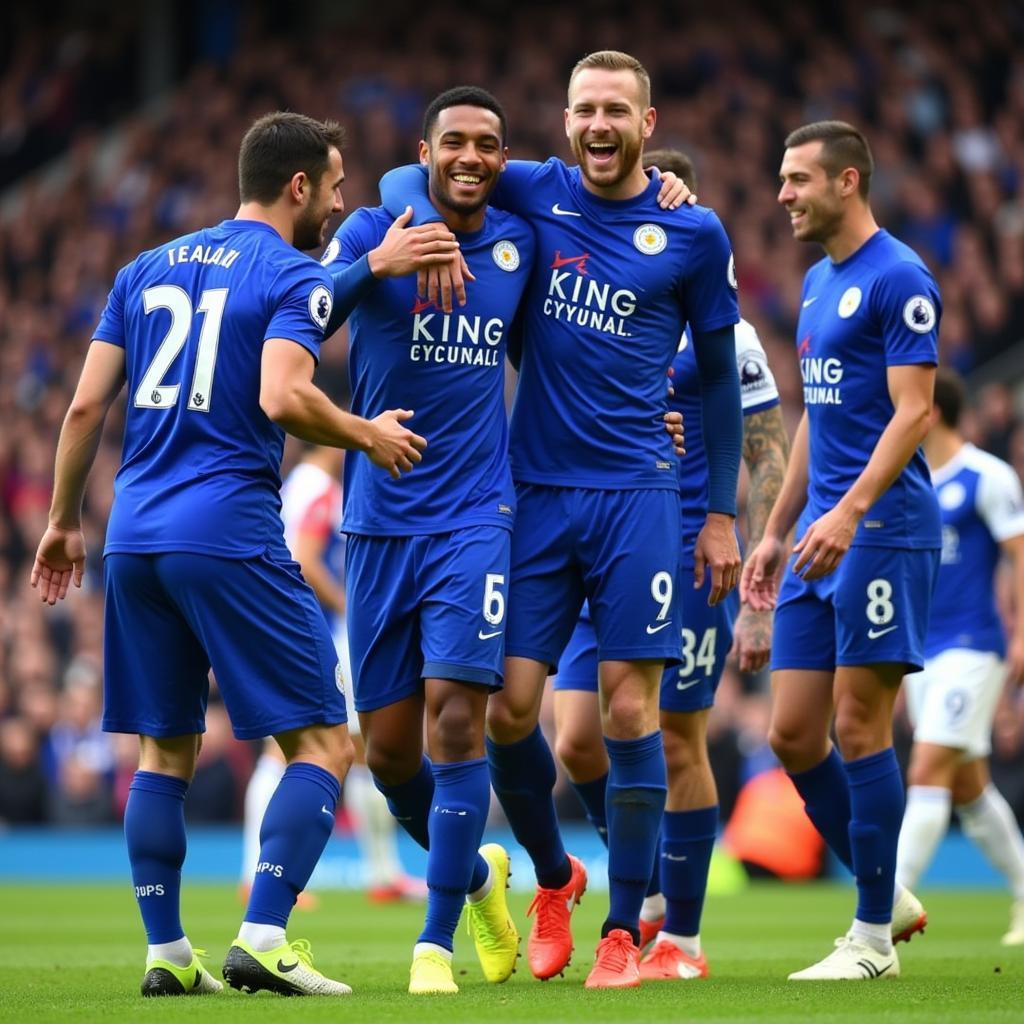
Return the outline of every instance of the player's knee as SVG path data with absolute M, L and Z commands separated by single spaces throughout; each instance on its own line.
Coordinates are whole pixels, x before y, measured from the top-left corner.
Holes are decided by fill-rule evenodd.
M 772 751 L 787 771 L 798 772 L 806 770 L 821 762 L 827 754 L 827 743 L 823 743 L 818 736 L 810 736 L 806 731 L 791 725 L 772 722 L 768 738 Z
M 587 736 L 568 730 L 562 730 L 557 735 L 555 745 L 555 753 L 571 779 L 575 781 L 599 777 L 607 769 L 607 757 L 600 734 L 593 736 Z
M 689 775 L 708 764 L 706 744 L 689 735 L 683 736 L 669 730 L 663 730 L 663 742 L 667 769 L 671 776 Z
M 496 695 L 489 700 L 486 717 L 487 734 L 498 744 L 510 744 L 526 738 L 536 726 L 537 722 L 533 709 L 533 705 L 517 704 L 507 700 L 499 700 Z
M 605 732 L 609 737 L 617 739 L 637 739 L 659 729 L 657 702 L 656 695 L 649 695 L 622 687 L 609 696 L 605 716 Z
M 399 785 L 411 779 L 419 769 L 422 761 L 422 755 L 418 748 L 411 752 L 408 744 L 390 744 L 371 739 L 366 741 L 366 763 L 372 775 L 383 784 L 390 786 Z
M 844 761 L 856 760 L 877 752 L 892 742 L 886 740 L 887 726 L 877 715 L 871 713 L 871 709 L 861 702 L 849 701 L 837 707 L 835 726 L 836 736 Z
M 436 750 L 447 763 L 470 760 L 483 755 L 483 725 L 474 709 L 472 702 L 467 700 L 449 699 L 439 711 L 433 724 L 432 750 Z

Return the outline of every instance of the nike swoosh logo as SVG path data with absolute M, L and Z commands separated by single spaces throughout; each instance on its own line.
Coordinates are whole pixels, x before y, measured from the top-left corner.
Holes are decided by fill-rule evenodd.
M 672 624 L 669 620 L 655 627 L 647 624 L 646 631 L 649 636 L 657 633 L 666 628 Z
M 884 629 L 876 630 L 872 628 L 868 630 L 867 635 L 869 639 L 874 640 L 899 628 L 897 624 Z
M 335 813 L 328 809 L 323 804 L 321 808 L 321 812 L 333 818 Z
M 294 963 L 290 965 L 286 965 L 280 958 L 277 963 L 277 969 L 282 973 L 288 973 L 295 970 L 300 965 L 298 960 Z
M 687 855 L 675 855 L 665 852 L 662 854 L 663 858 L 664 858 L 674 862 L 683 862 L 687 861 Z
M 478 639 L 485 640 L 500 636 L 503 631 L 497 631 L 488 633 L 484 633 L 481 629 L 478 633 Z
M 677 682 L 677 690 L 682 691 L 690 688 L 698 684 L 701 680 L 697 679 L 685 683 L 681 681 Z
M 557 202 L 552 207 L 552 212 L 556 215 L 562 216 L 581 217 L 581 213 L 562 209 Z
M 802 308 L 806 308 L 812 304 L 817 300 L 817 296 L 804 300 L 802 304 Z

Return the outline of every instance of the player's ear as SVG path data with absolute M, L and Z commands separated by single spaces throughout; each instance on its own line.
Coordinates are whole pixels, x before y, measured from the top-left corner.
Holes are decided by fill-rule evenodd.
M 567 138 L 571 138 L 570 131 L 570 112 L 569 108 L 565 108 L 564 112 L 564 116 L 565 132 Z
M 858 192 L 859 187 L 859 172 L 856 168 L 850 167 L 844 169 L 840 175 L 840 193 L 843 198 L 848 197 Z
M 506 145 L 502 150 L 501 161 L 499 169 L 499 173 L 504 171 L 506 169 L 509 157 L 509 150 Z
M 652 136 L 656 122 L 657 116 L 656 111 L 654 107 L 648 107 L 642 115 L 643 123 L 642 139 L 647 140 Z
M 308 197 L 311 184 L 308 177 L 304 171 L 299 171 L 294 174 L 290 180 L 288 187 L 288 192 L 291 199 L 300 205 L 304 203 Z
M 420 140 L 418 151 L 419 160 L 420 164 L 425 166 L 429 165 L 430 152 L 428 143 L 424 140 Z

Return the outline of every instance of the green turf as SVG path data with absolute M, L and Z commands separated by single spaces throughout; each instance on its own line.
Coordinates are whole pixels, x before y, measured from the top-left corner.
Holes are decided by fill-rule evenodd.
M 0 1019 L 37 1024 L 48 1021 L 274 1021 L 380 1022 L 389 1020 L 476 1022 L 489 1017 L 499 1021 L 614 1021 L 787 1022 L 992 1021 L 1024 1021 L 1024 949 L 1005 949 L 997 943 L 1007 923 L 1008 899 L 999 893 L 940 891 L 925 894 L 931 921 L 927 935 L 900 947 L 903 976 L 894 982 L 787 985 L 786 974 L 822 957 L 852 912 L 850 887 L 757 885 L 738 895 L 711 899 L 706 910 L 704 940 L 714 976 L 708 982 L 652 983 L 629 993 L 589 993 L 581 988 L 606 900 L 602 894 L 587 897 L 575 916 L 579 952 L 564 978 L 539 984 L 524 967 L 503 987 L 482 983 L 468 937 L 459 932 L 455 967 L 461 991 L 457 997 L 409 997 L 405 992 L 409 958 L 423 910 L 417 907 L 371 907 L 356 893 L 327 892 L 316 912 L 297 914 L 290 935 L 311 939 L 318 966 L 357 990 L 340 1005 L 329 999 L 283 999 L 264 994 L 253 997 L 234 992 L 204 998 L 143 1000 L 137 994 L 144 958 L 143 937 L 129 885 L 117 886 L 4 885 L 0 890 Z M 193 942 L 208 947 L 215 974 L 241 914 L 231 889 L 219 886 L 191 886 L 184 899 L 185 922 Z M 524 929 L 525 897 L 513 896 L 513 910 Z

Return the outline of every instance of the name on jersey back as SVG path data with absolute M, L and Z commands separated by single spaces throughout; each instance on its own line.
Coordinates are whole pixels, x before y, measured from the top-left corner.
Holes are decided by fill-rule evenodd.
M 238 250 L 218 247 L 198 245 L 192 246 L 183 245 L 166 250 L 170 266 L 185 263 L 198 263 L 206 265 L 214 265 L 226 269 L 230 268 L 242 253 Z

